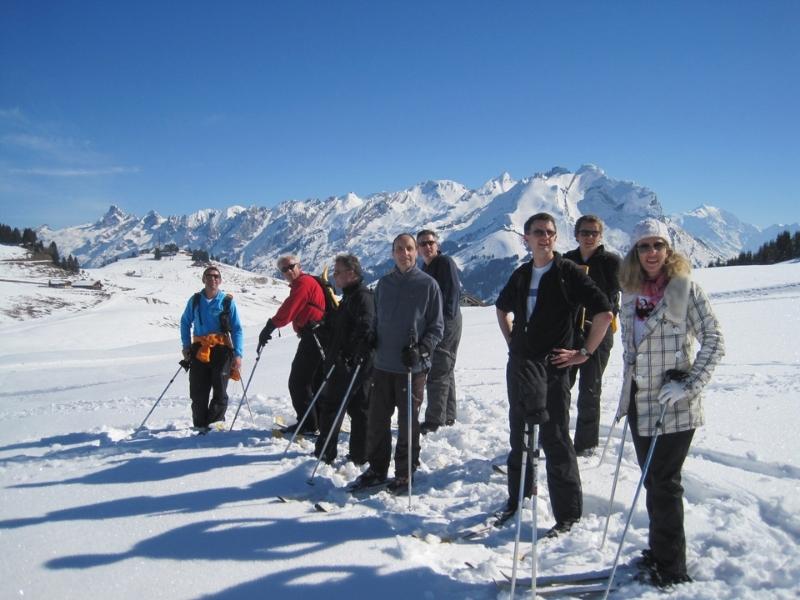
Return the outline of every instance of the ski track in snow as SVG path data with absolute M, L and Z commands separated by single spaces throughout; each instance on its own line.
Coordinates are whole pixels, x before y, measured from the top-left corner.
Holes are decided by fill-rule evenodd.
M 321 465 L 311 486 L 307 482 L 314 464 L 311 441 L 300 440 L 283 455 L 289 440 L 269 434 L 279 416 L 291 423 L 286 380 L 296 340 L 289 335 L 268 344 L 248 396 L 256 425 L 243 405 L 234 430 L 197 436 L 190 429 L 187 377 L 181 373 L 150 417 L 145 431 L 132 435 L 176 369 L 177 333 L 158 323 L 179 313 L 194 284 L 167 270 L 175 288 L 159 280 L 167 305 L 125 299 L 143 294 L 130 282 L 130 292 L 115 291 L 114 300 L 76 314 L 0 325 L 5 337 L 26 342 L 24 362 L 7 349 L 0 357 L 0 553 L 0 597 L 67 598 L 103 597 L 132 598 L 350 598 L 376 592 L 384 598 L 509 598 L 492 582 L 511 570 L 514 538 L 513 524 L 468 541 L 447 544 L 440 539 L 480 522 L 506 499 L 506 477 L 494 472 L 491 464 L 504 464 L 508 445 L 504 353 L 493 309 L 467 309 L 456 374 L 459 402 L 458 423 L 422 438 L 421 466 L 416 476 L 412 511 L 407 510 L 408 499 L 383 492 L 363 499 L 352 498 L 343 488 L 362 471 L 345 460 L 348 435 L 342 434 L 335 465 Z M 800 266 L 782 266 L 785 280 L 761 285 L 732 268 L 722 292 L 706 287 L 722 323 L 728 351 L 706 392 L 706 426 L 697 433 L 684 469 L 685 505 L 689 568 L 696 582 L 667 594 L 633 583 L 613 593 L 611 598 L 796 598 L 800 592 L 800 481 L 797 402 L 800 398 L 800 357 L 787 331 L 796 331 Z M 539 574 L 591 571 L 611 565 L 640 473 L 630 440 L 625 445 L 606 546 L 599 549 L 622 427 L 612 423 L 620 387 L 621 358 L 617 341 L 604 384 L 601 438 L 612 435 L 606 460 L 598 466 L 598 456 L 579 459 L 584 489 L 584 517 L 569 535 L 539 543 Z M 138 322 L 150 332 L 133 350 L 86 342 L 60 360 L 45 343 L 38 350 L 29 337 L 83 327 L 92 313 L 102 329 L 114 329 L 118 310 L 147 305 Z M 632 559 L 647 544 L 647 516 L 640 498 L 622 551 L 622 561 Z M 542 460 L 537 505 L 539 535 L 553 523 Z M 243 298 L 241 310 L 253 324 L 263 323 L 275 305 Z M 530 550 L 531 512 L 523 509 L 522 552 Z M 231 382 L 229 420 L 241 398 L 241 387 Z M 246 350 L 252 351 L 258 326 L 247 326 Z M 520 561 L 521 577 L 530 575 L 530 556 Z M 328 514 L 313 510 L 316 501 L 327 502 Z M 158 268 L 187 268 L 174 261 Z M 700 270 L 700 277 L 721 274 Z

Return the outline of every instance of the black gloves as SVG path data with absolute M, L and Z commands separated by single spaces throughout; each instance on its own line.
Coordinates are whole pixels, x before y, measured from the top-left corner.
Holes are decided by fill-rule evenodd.
M 421 343 L 416 344 L 410 344 L 402 349 L 401 354 L 401 360 L 404 366 L 409 369 L 412 369 L 418 365 L 422 361 L 429 357 L 430 352 L 427 346 Z
M 271 319 L 268 319 L 267 323 L 260 333 L 259 336 L 258 352 L 260 353 L 261 350 L 267 343 L 271 338 L 271 334 L 276 328 Z
M 353 354 L 353 359 L 355 363 L 363 363 L 369 356 L 372 350 L 372 344 L 367 340 L 363 340 L 358 343 Z
M 525 422 L 527 427 L 530 432 L 534 425 L 540 425 L 549 421 L 549 415 L 546 409 L 543 408 L 526 413 L 525 418 Z

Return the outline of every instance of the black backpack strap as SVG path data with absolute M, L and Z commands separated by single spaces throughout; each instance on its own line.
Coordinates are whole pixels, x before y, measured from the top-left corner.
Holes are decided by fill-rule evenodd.
M 319 276 L 311 275 L 311 277 L 315 280 L 322 290 L 325 301 L 322 306 L 320 306 L 311 300 L 308 304 L 313 307 L 323 312 L 323 319 L 326 312 L 327 296 L 326 284 L 322 280 Z
M 199 309 L 200 296 L 200 292 L 196 292 L 193 296 L 193 311 L 197 313 L 197 317 L 200 324 L 202 326 L 202 320 L 201 313 Z

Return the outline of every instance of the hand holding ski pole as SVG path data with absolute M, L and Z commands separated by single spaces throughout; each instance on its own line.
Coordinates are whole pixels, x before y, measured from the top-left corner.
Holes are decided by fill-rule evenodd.
M 268 320 L 259 335 L 259 339 L 257 351 L 260 355 L 262 349 L 272 338 L 272 333 L 276 328 L 271 319 Z
M 413 334 L 409 345 L 403 348 L 401 352 L 401 359 L 404 366 L 409 369 L 412 369 L 421 363 L 424 359 L 428 357 L 430 353 L 428 348 L 423 343 L 415 343 Z
M 658 396 L 658 402 L 663 405 L 665 404 L 670 408 L 680 401 L 686 399 L 688 396 L 688 392 L 683 384 L 673 381 L 669 381 L 662 386 Z

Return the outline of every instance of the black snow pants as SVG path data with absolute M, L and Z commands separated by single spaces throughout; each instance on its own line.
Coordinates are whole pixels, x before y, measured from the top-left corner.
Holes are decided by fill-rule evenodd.
M 391 421 L 395 408 L 398 408 L 398 436 L 395 451 L 395 474 L 399 477 L 407 477 L 408 469 L 408 444 L 409 426 L 408 421 L 407 374 L 400 374 L 374 369 L 369 404 L 367 444 L 368 460 L 371 468 L 380 474 L 387 475 L 391 459 L 391 446 L 392 442 Z M 412 374 L 412 421 L 411 425 L 412 447 L 412 471 L 419 465 L 420 440 L 419 413 L 425 389 L 426 372 Z
M 319 368 L 322 363 L 322 356 L 315 340 L 314 335 L 310 329 L 305 329 L 300 335 L 300 340 L 291 367 L 288 384 L 293 407 L 296 414 L 297 422 L 301 420 L 308 408 L 315 392 L 321 381 L 319 374 Z M 306 431 L 314 431 L 318 429 L 316 407 L 308 416 L 302 428 Z
M 320 458 L 326 438 L 333 429 L 331 437 L 322 459 L 326 462 L 333 462 L 337 455 L 337 443 L 345 412 L 344 410 L 337 422 L 335 418 L 354 375 L 355 367 L 349 366 L 344 360 L 339 359 L 324 392 L 318 400 L 319 406 L 318 415 L 320 434 L 316 441 L 315 454 Z M 347 399 L 346 412 L 351 418 L 351 429 L 349 439 L 349 454 L 352 461 L 357 464 L 364 464 L 367 459 L 367 425 L 369 394 L 372 370 L 371 361 L 362 366 Z
M 211 350 L 209 363 L 202 362 L 195 357 L 191 359 L 189 376 L 190 382 L 190 396 L 192 403 L 193 426 L 198 427 L 206 427 L 213 422 L 224 421 L 228 402 L 227 387 L 232 361 L 232 351 L 226 345 L 216 345 Z M 209 402 L 209 393 L 212 397 Z
M 550 419 L 539 426 L 540 442 L 546 458 L 546 471 L 551 506 L 556 522 L 577 521 L 582 515 L 582 488 L 576 456 L 569 432 L 569 408 L 570 400 L 568 371 L 546 364 L 545 360 L 535 361 L 537 368 L 532 373 L 537 373 L 540 380 L 537 385 L 525 390 L 514 384 L 515 380 L 510 371 L 517 367 L 513 356 L 509 361 L 507 369 L 507 380 L 509 400 L 509 433 L 510 451 L 507 458 L 509 499 L 514 505 L 518 499 L 524 443 L 526 404 L 524 393 L 546 394 L 546 408 Z M 528 457 L 524 493 L 528 498 L 532 492 L 532 465 Z
M 602 390 L 602 377 L 607 364 L 613 344 L 613 334 L 609 328 L 604 339 L 590 358 L 582 364 L 570 369 L 570 388 L 572 388 L 577 377 L 579 386 L 578 391 L 576 425 L 574 437 L 574 446 L 576 453 L 598 446 L 599 440 L 600 407 Z
M 644 483 L 646 494 L 646 504 L 649 520 L 649 541 L 650 549 L 658 564 L 659 571 L 670 576 L 686 575 L 686 542 L 684 528 L 683 488 L 681 482 L 681 470 L 688 453 L 695 429 L 675 433 L 661 434 L 657 437 L 653 456 Z M 642 469 L 653 437 L 639 435 L 636 421 L 635 386 L 627 412 L 638 463 Z
M 454 371 L 462 330 L 462 317 L 460 311 L 455 318 L 445 320 L 444 337 L 434 350 L 432 354 L 431 368 L 427 377 L 427 404 L 424 421 L 431 424 L 442 425 L 449 421 L 455 421 L 457 417 L 456 394 Z

